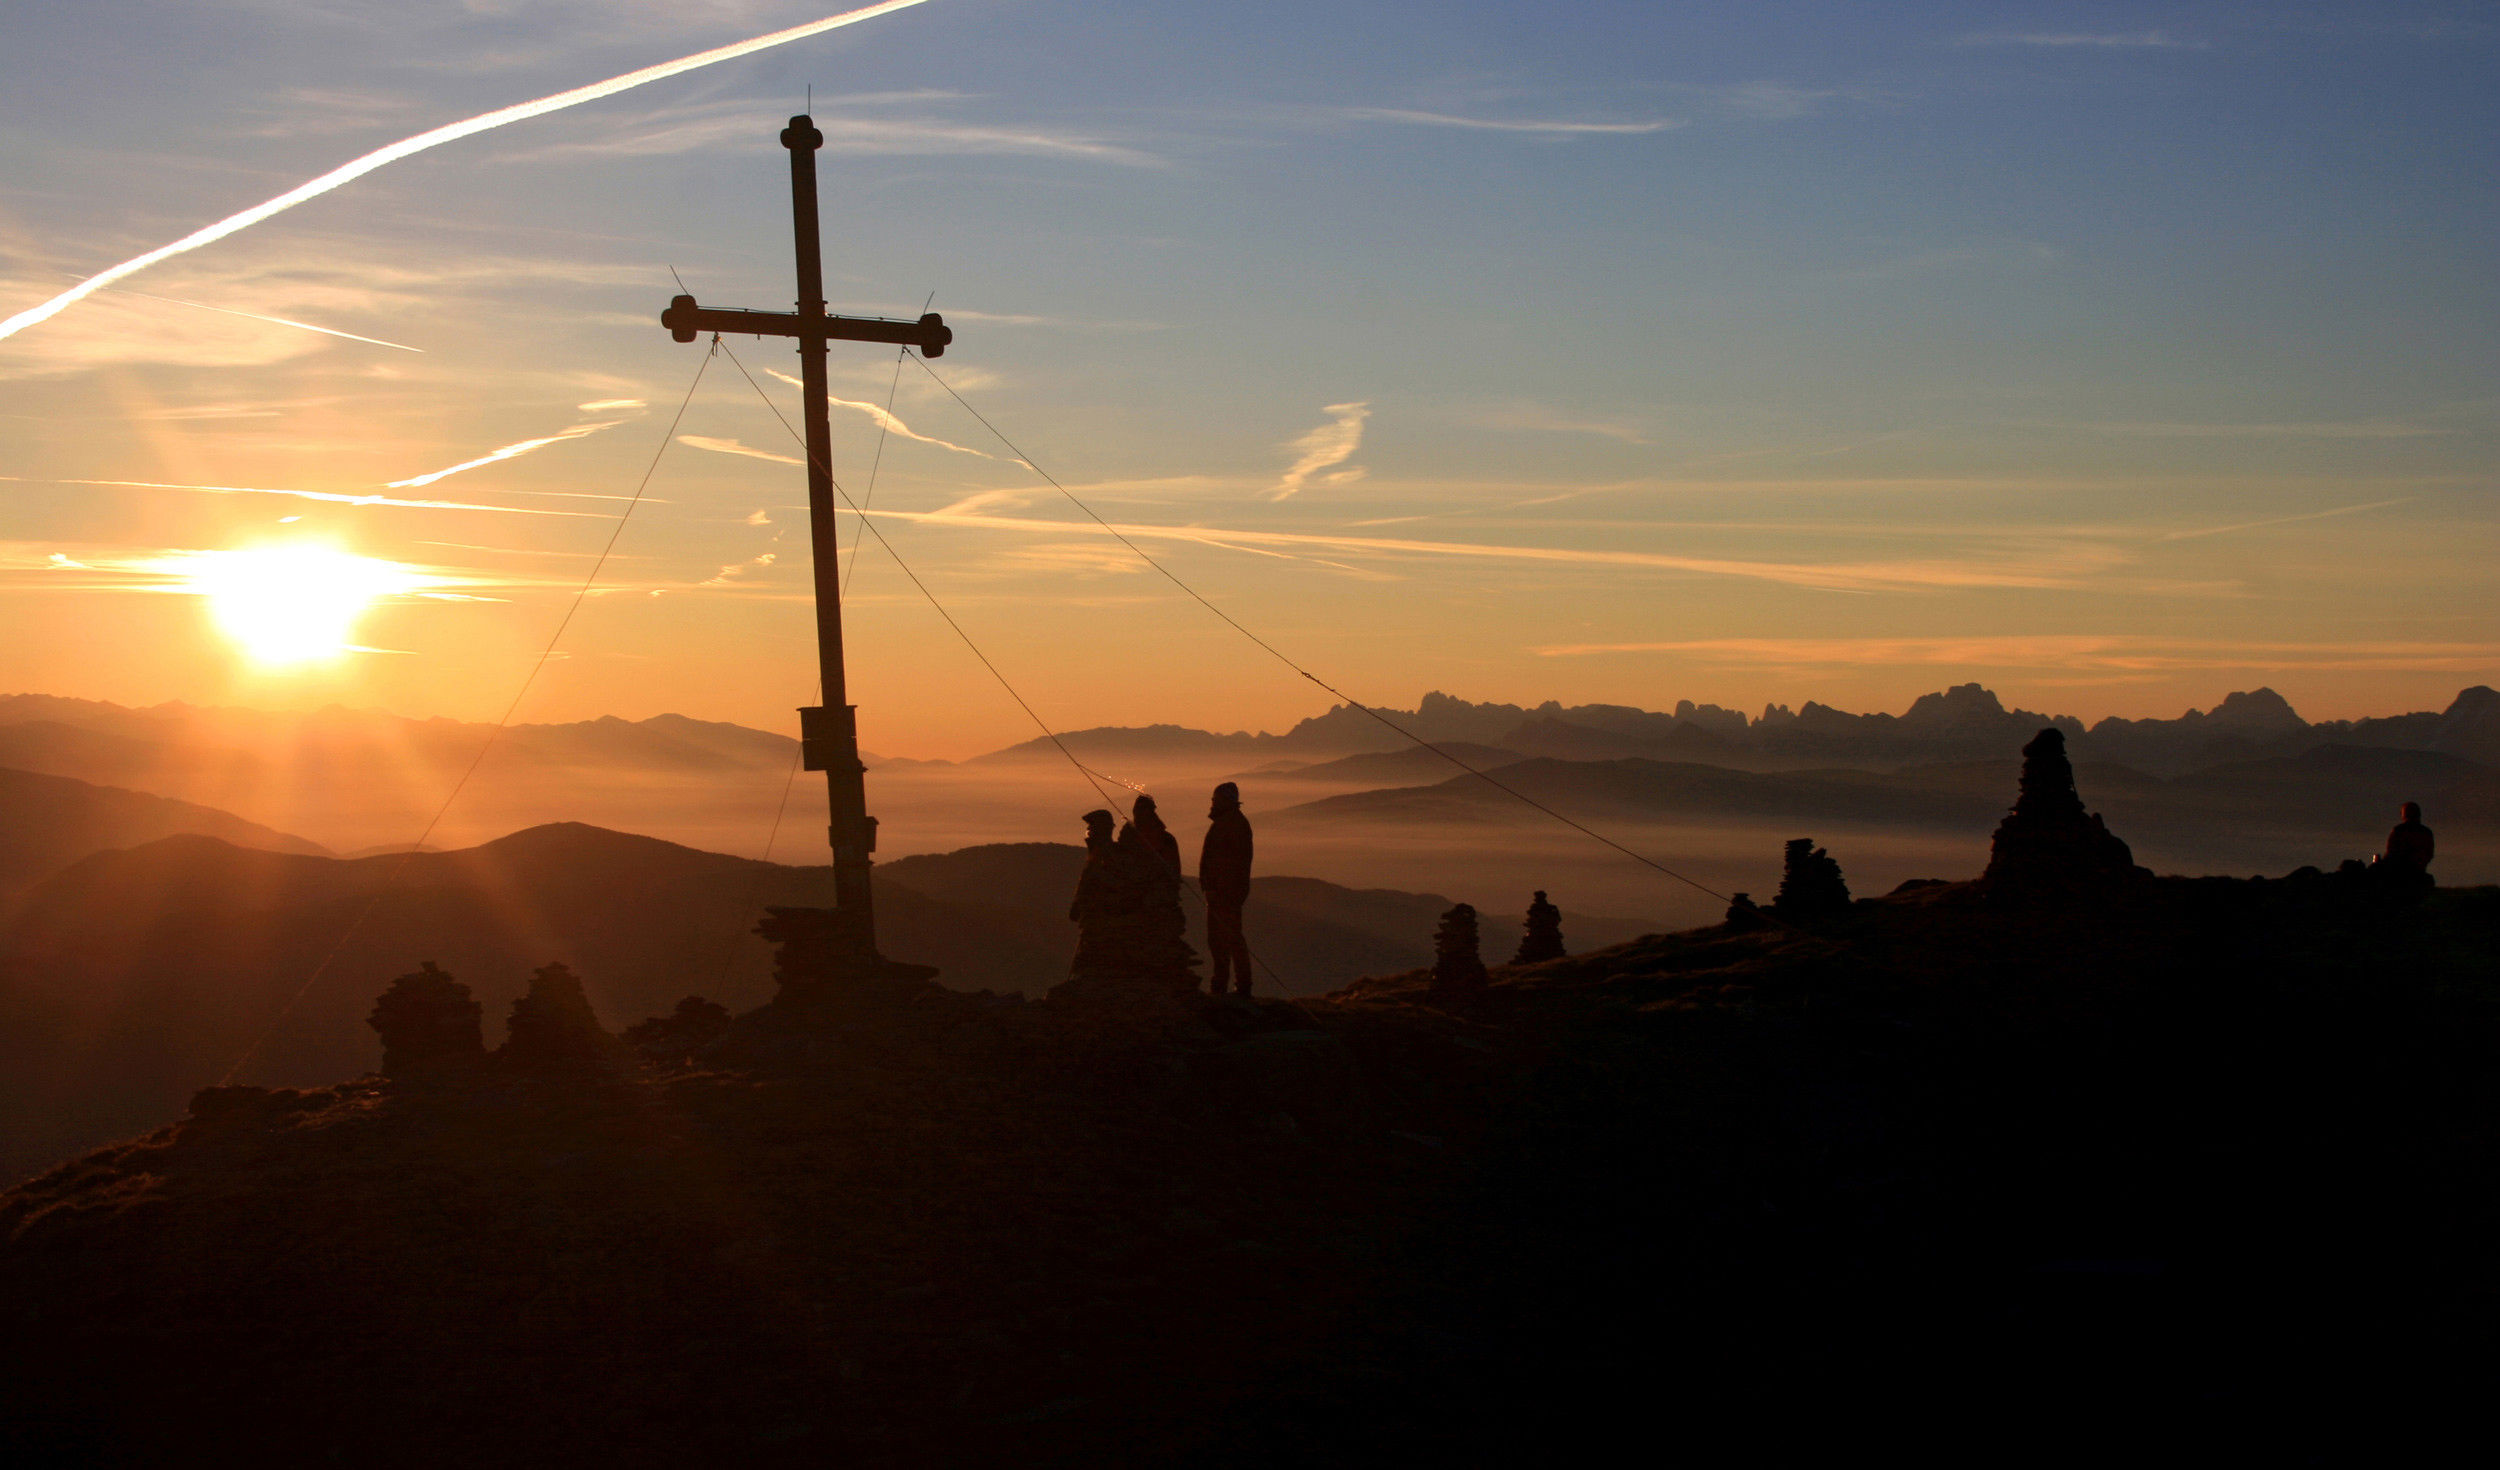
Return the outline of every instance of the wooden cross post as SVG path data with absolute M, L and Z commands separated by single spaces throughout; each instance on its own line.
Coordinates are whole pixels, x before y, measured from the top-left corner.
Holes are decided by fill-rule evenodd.
M 877 822 L 867 813 L 854 707 L 848 704 L 840 599 L 838 537 L 832 494 L 827 366 L 828 342 L 838 340 L 899 344 L 917 348 L 928 358 L 940 357 L 954 335 L 935 312 L 914 321 L 827 315 L 822 283 L 814 162 L 824 138 L 807 115 L 797 115 L 779 135 L 790 157 L 798 300 L 792 313 L 702 308 L 691 295 L 677 295 L 660 319 L 679 342 L 693 342 L 704 332 L 796 338 L 802 367 L 811 545 L 823 705 L 800 710 L 804 768 L 827 773 L 836 900 L 829 930 L 808 946 L 820 962 L 848 972 L 866 967 L 901 969 L 877 956 L 870 874 Z

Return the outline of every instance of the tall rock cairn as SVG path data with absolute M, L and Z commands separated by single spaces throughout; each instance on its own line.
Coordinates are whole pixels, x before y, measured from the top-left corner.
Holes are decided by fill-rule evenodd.
M 435 1069 L 480 1061 L 484 1055 L 481 1022 L 482 1008 L 466 986 L 428 960 L 417 971 L 397 978 L 378 1000 L 366 1023 L 379 1034 L 384 1050 L 383 1071 L 393 1077 L 404 1077 Z
M 1548 901 L 1546 893 L 1540 890 L 1535 892 L 1525 917 L 1523 937 L 1510 963 L 1526 964 L 1561 958 L 1567 954 L 1561 927 L 1560 909 Z
M 1778 917 L 1792 923 L 1810 923 L 1847 914 L 1852 900 L 1839 863 L 1809 838 L 1797 838 L 1785 843 L 1782 881 L 1772 908 Z
M 2026 745 L 2017 802 L 1995 831 L 1984 884 L 1993 897 L 2033 900 L 2100 895 L 2142 876 L 2126 843 L 2108 830 L 2100 816 L 2086 811 L 2079 796 L 2061 730 L 2048 727 Z
M 507 1041 L 497 1054 L 504 1062 L 528 1068 L 546 1068 L 605 1061 L 618 1055 L 618 1043 L 600 1024 L 588 1000 L 581 979 L 559 961 L 534 971 L 529 991 L 513 1003 L 509 1019 Z
M 1436 933 L 1432 988 L 1440 992 L 1470 992 L 1483 989 L 1489 982 L 1488 972 L 1481 959 L 1478 914 L 1471 904 L 1459 903 L 1442 916 Z

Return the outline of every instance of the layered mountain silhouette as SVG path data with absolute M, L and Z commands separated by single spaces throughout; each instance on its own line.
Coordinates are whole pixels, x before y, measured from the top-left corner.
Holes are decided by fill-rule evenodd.
M 2167 779 L 2111 763 L 2082 762 L 2079 773 L 2104 809 L 2159 851 L 2253 851 L 2266 867 L 2332 862 L 2373 848 L 2399 803 L 2417 799 L 2430 807 L 2460 840 L 2500 834 L 2500 771 L 2441 751 L 2325 744 L 2290 755 L 2228 763 Z M 2019 762 L 1999 760 L 1914 766 L 1883 772 L 1844 769 L 1762 772 L 1635 758 L 1589 761 L 1521 760 L 1497 767 L 1502 786 L 1582 818 L 1637 823 L 1787 825 L 1819 829 L 1983 834 L 1996 823 Z M 1549 821 L 1505 790 L 1462 773 L 1421 785 L 1331 795 L 1270 814 L 1276 831 L 1364 829 L 1394 824 L 1518 827 Z
M 57 776 L 0 768 L 0 916 L 7 913 L 21 889 L 94 852 L 135 846 L 176 834 L 202 834 L 240 847 L 327 856 L 322 846 L 209 807 Z
M 552 824 L 462 851 L 351 859 L 243 848 L 214 836 L 181 835 L 87 856 L 24 892 L 0 930 L 0 1172 L 22 1171 L 140 1124 L 250 1056 L 247 1080 L 312 1081 L 365 1070 L 377 1053 L 363 1019 L 375 981 L 430 958 L 469 980 L 487 1009 L 490 1035 L 534 968 L 561 959 L 582 976 L 595 1011 L 615 1029 L 666 1012 L 689 993 L 744 1010 L 770 997 L 770 952 L 750 933 L 766 905 L 823 903 L 826 871 L 751 861 L 579 824 Z M 938 966 L 947 985 L 1038 994 L 1066 977 L 1075 937 L 1066 910 L 1084 860 L 1082 849 L 1054 844 L 1005 844 L 900 860 L 879 867 L 879 922 L 886 951 Z M 1249 909 L 1263 992 L 1317 993 L 1356 976 L 1423 964 L 1445 897 L 1266 875 L 1255 880 Z M 1583 943 L 1610 942 L 1640 931 L 1629 922 L 1575 914 Z M 1202 914 L 1192 911 L 1190 941 L 1203 949 Z
M 2125 764 L 2162 776 L 2336 743 L 2432 751 L 2500 764 L 2500 692 L 2480 685 L 2463 690 L 2445 710 L 2354 720 L 2308 722 L 2272 689 L 2235 692 L 2208 711 L 2190 710 L 2175 720 L 2106 718 L 2088 726 L 2074 717 L 2008 709 L 1985 687 L 1973 682 L 1922 696 L 1901 713 L 1850 713 L 1811 700 L 1795 709 L 1772 704 L 1756 716 L 1687 701 L 1666 712 L 1611 705 L 1474 703 L 1438 693 L 1427 694 L 1416 709 L 1385 712 L 1418 738 L 1556 759 L 1602 760 L 1632 757 L 1767 769 L 1822 765 L 1877 768 L 1977 759 L 2010 759 L 2043 726 L 2064 730 L 2076 760 Z M 1171 725 L 1093 728 L 1060 737 L 1082 756 L 1118 759 L 1330 760 L 1342 755 L 1405 749 L 1403 738 L 1360 710 L 1341 706 L 1279 734 L 1220 734 Z M 982 758 L 986 761 L 1059 759 L 1056 747 L 1037 739 Z

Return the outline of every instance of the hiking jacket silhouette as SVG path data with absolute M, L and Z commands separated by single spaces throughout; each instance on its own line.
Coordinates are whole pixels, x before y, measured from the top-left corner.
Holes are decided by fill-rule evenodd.
M 1239 907 L 1249 893 L 1253 853 L 1253 835 L 1251 826 L 1238 806 L 1213 813 L 1202 847 L 1199 876 L 1200 885 L 1209 902 Z

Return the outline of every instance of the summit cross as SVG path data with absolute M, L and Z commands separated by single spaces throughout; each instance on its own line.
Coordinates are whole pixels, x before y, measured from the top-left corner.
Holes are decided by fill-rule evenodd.
M 835 896 L 825 960 L 840 970 L 892 965 L 877 956 L 871 876 L 877 821 L 867 813 L 854 707 L 847 702 L 837 534 L 831 473 L 827 359 L 828 343 L 835 340 L 886 343 L 918 348 L 928 358 L 940 357 L 954 335 L 936 312 L 911 320 L 828 315 L 824 307 L 814 155 L 825 141 L 809 115 L 793 116 L 779 138 L 789 153 L 798 299 L 794 313 L 702 308 L 691 295 L 676 295 L 660 319 L 677 341 L 690 343 L 703 333 L 795 337 L 802 365 L 811 553 L 823 705 L 800 709 L 803 764 L 827 775 Z

